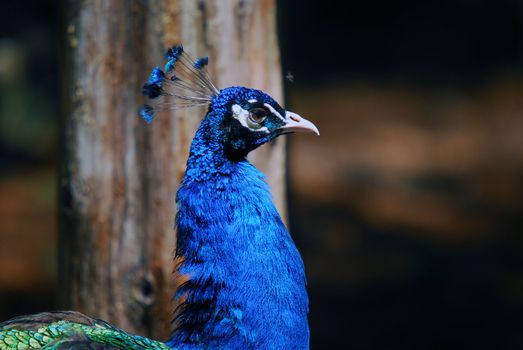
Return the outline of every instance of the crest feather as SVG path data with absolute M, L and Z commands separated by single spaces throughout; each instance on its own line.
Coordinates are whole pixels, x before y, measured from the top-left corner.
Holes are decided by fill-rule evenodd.
M 208 57 L 201 57 L 194 60 L 186 53 L 181 45 L 177 45 L 168 49 L 164 56 L 167 61 L 164 66 L 164 71 L 159 67 L 154 67 L 148 80 L 142 87 L 142 94 L 148 98 L 149 102 L 143 105 L 140 109 L 140 116 L 148 123 L 152 122 L 157 111 L 169 109 L 177 109 L 187 107 L 206 105 L 210 103 L 212 99 L 219 91 L 213 83 L 209 73 L 206 68 L 208 64 Z

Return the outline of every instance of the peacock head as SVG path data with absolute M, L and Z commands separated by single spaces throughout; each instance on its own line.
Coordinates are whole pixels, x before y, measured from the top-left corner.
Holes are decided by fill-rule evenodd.
M 184 52 L 183 47 L 179 45 L 169 49 L 165 54 L 166 62 L 163 70 L 159 67 L 154 68 L 147 83 L 143 84 L 142 93 L 150 99 L 150 103 L 143 105 L 140 111 L 142 118 L 148 123 L 152 122 L 157 111 L 167 109 L 206 105 L 209 109 L 200 129 L 205 132 L 207 137 L 219 142 L 230 155 L 242 157 L 252 150 L 282 134 L 297 132 L 312 132 L 319 135 L 319 131 L 314 124 L 297 114 L 283 109 L 272 97 L 260 90 L 236 86 L 218 90 L 213 83 L 207 70 L 208 58 L 204 57 L 193 60 Z
M 271 97 L 262 91 L 243 87 L 230 87 L 220 91 L 214 98 L 210 106 L 207 118 L 211 119 L 221 130 L 220 136 L 228 153 L 242 156 L 261 145 L 285 133 L 300 132 L 312 132 L 319 134 L 318 130 L 314 124 L 297 114 L 285 110 Z

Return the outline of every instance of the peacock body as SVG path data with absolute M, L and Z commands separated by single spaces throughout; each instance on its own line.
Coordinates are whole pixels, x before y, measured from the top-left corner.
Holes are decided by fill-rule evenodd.
M 129 334 L 106 323 L 75 312 L 45 313 L 15 318 L 0 325 L 0 350 L 15 349 L 260 349 L 309 349 L 309 332 L 307 319 L 308 305 L 303 264 L 300 256 L 272 201 L 271 195 L 263 174 L 246 160 L 247 153 L 282 134 L 298 131 L 318 132 L 314 125 L 296 114 L 286 111 L 268 95 L 261 91 L 242 87 L 232 87 L 221 90 L 215 88 L 205 68 L 208 59 L 202 58 L 192 61 L 179 45 L 167 51 L 165 69 L 155 68 L 143 89 L 143 94 L 150 98 L 151 103 L 143 106 L 141 116 L 150 123 L 158 110 L 174 104 L 175 108 L 196 105 L 209 105 L 208 111 L 197 131 L 192 143 L 184 177 L 177 194 L 177 255 L 183 259 L 178 271 L 188 277 L 188 281 L 176 291 L 176 296 L 184 301 L 175 312 L 176 329 L 169 340 L 164 343 Z

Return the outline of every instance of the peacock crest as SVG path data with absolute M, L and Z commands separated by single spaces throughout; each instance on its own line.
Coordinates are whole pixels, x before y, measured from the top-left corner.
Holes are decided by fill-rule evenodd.
M 157 112 L 161 110 L 177 109 L 185 107 L 208 105 L 219 91 L 215 86 L 207 69 L 208 61 L 208 57 L 200 57 L 193 60 L 184 50 L 182 45 L 177 45 L 168 49 L 164 55 L 166 62 L 163 70 L 159 67 L 154 67 L 148 80 L 142 87 L 142 94 L 147 97 L 149 101 L 141 107 L 140 112 L 141 117 L 148 123 L 152 122 Z

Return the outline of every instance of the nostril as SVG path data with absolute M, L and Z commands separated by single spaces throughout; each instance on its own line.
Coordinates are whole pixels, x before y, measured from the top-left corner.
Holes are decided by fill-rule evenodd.
M 301 121 L 300 120 L 300 118 L 298 116 L 294 115 L 290 115 L 289 118 L 294 121 L 297 122 Z

